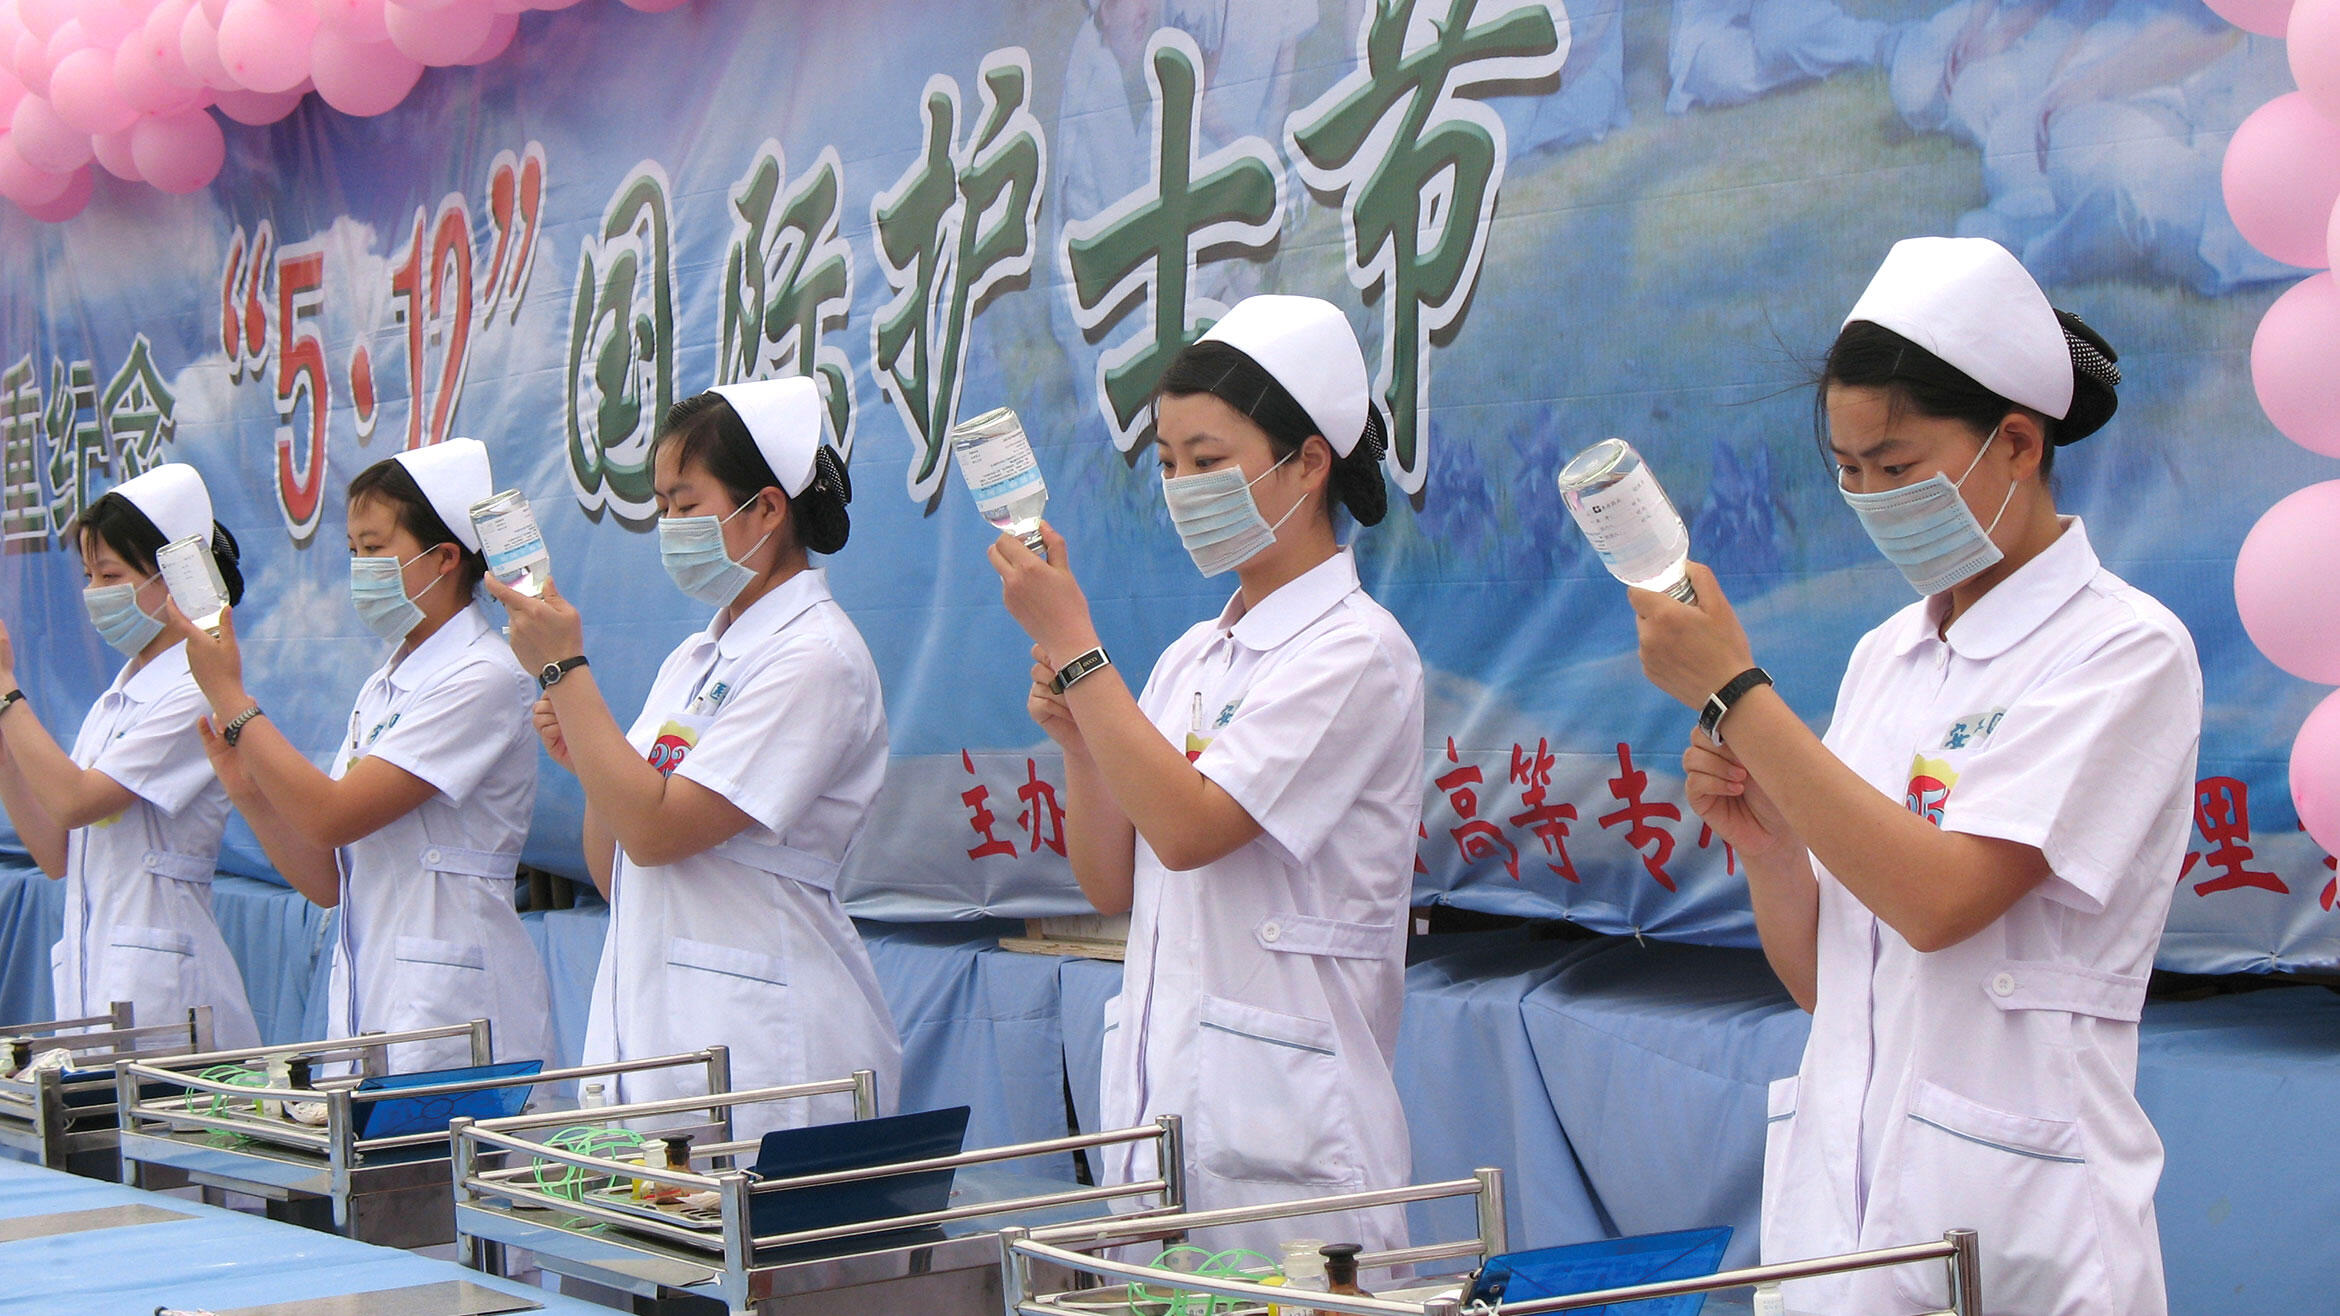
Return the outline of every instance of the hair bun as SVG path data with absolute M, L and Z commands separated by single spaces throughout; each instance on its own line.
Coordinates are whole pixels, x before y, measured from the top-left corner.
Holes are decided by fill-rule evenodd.
M 2072 363 L 2074 378 L 2073 402 L 2065 418 L 2054 427 L 2055 441 L 2059 446 L 2079 441 L 2100 429 L 2118 409 L 2117 387 L 2122 381 L 2115 351 L 2104 338 L 2073 313 L 2057 309 L 2055 313 L 2062 328 Z

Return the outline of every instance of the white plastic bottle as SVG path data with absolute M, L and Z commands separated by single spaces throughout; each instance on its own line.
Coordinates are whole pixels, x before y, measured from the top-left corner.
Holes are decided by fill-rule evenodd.
M 1323 1239 L 1286 1239 L 1279 1244 L 1284 1289 L 1321 1292 L 1326 1291 L 1325 1260 L 1320 1250 L 1324 1244 Z M 1316 1316 L 1316 1308 L 1281 1302 L 1272 1305 L 1275 1316 Z
M 516 490 L 505 490 L 475 504 L 469 510 L 489 572 L 504 584 L 529 597 L 540 597 L 550 578 L 550 558 L 529 502 Z
M 1683 519 L 1638 452 L 1624 439 L 1611 437 L 1584 449 L 1563 468 L 1557 480 L 1563 500 L 1611 573 L 1629 586 L 1665 593 L 1687 604 L 1697 598 L 1685 572 L 1690 540 Z
M 604 1084 L 599 1081 L 587 1081 L 581 1087 L 578 1106 L 579 1110 L 594 1110 L 606 1107 L 607 1103 Z
M 1044 544 L 1038 526 L 1047 501 L 1047 490 L 1029 442 L 1015 413 L 1003 406 L 952 427 L 948 437 L 963 476 L 983 517 L 1002 532 L 1018 535 L 1033 552 L 1045 554 Z
M 228 604 L 224 579 L 211 552 L 208 536 L 197 534 L 170 542 L 157 551 L 156 561 L 173 601 L 195 626 L 216 635 L 221 622 L 222 613 Z
M 1786 1309 L 1779 1283 L 1767 1283 L 1754 1286 L 1752 1298 L 1752 1316 L 1786 1316 Z

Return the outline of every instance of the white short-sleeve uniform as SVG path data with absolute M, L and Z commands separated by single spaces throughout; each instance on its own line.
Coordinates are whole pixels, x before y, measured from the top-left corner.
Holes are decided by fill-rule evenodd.
M 213 1041 L 220 1049 L 257 1046 L 259 1038 L 242 977 L 217 928 L 210 891 L 229 803 L 194 727 L 208 710 L 189 670 L 183 645 L 173 645 L 133 674 L 126 665 L 82 722 L 71 753 L 76 765 L 103 773 L 136 797 L 122 813 L 67 833 L 65 930 L 52 955 L 55 1010 L 59 1019 L 102 1015 L 113 1001 L 130 1001 L 140 1026 L 180 1021 L 191 1006 L 212 1006 Z
M 1105 1127 L 1129 1127 L 1169 1113 L 1185 1120 L 1188 1203 L 1203 1210 L 1403 1185 L 1410 1180 L 1410 1141 L 1391 1066 L 1402 1011 L 1404 947 L 1422 789 L 1423 680 L 1417 651 L 1395 619 L 1361 589 L 1352 557 L 1344 550 L 1245 611 L 1240 597 L 1176 641 L 1158 660 L 1139 702 L 1151 722 L 1260 824 L 1263 834 L 1220 860 L 1191 871 L 1170 872 L 1141 837 L 1136 845 L 1130 938 L 1121 994 L 1106 1006 L 1101 1109 Z M 1377 1249 L 1404 1245 L 1403 1211 L 1311 1218 L 1310 1231 Z M 1119 1183 L 1154 1177 L 1153 1157 L 1108 1149 L 1109 1177 Z M 1273 1225 L 1226 1231 L 1216 1246 L 1244 1244 L 1274 1255 Z
M 514 880 L 535 797 L 537 741 L 529 718 L 536 687 L 475 604 L 457 614 L 408 654 L 377 669 L 362 688 L 331 773 L 338 780 L 360 759 L 374 756 L 423 780 L 437 791 L 407 814 L 337 851 L 342 891 L 328 1002 L 333 1034 L 406 1030 L 490 1019 L 496 1060 L 553 1059 L 548 979 L 516 911 Z M 469 1064 L 469 1042 L 459 1037 L 392 1048 L 391 1065 L 400 1072 Z
M 613 861 L 610 924 L 596 979 L 585 1048 L 588 1064 L 726 1045 L 734 1090 L 841 1077 L 861 1068 L 876 1071 L 880 1103 L 889 1110 L 899 1101 L 901 1044 L 860 934 L 833 893 L 836 878 L 883 782 L 889 743 L 876 668 L 858 631 L 830 595 L 823 572 L 812 568 L 789 578 L 723 628 L 719 619 L 681 644 L 664 662 L 628 739 L 658 768 L 714 791 L 754 820 L 746 829 L 712 848 L 668 865 L 638 866 L 619 849 Z M 734 1136 L 748 1139 L 775 1128 L 851 1118 L 850 1097 L 834 1096 L 736 1112 Z M 701 1092 L 703 1077 L 682 1071 L 656 1071 L 620 1077 L 621 1099 L 643 1101 Z
M 1987 1310 L 1995 1316 L 2154 1316 L 2167 1311 L 2153 1205 L 2162 1145 L 2134 1096 L 2140 1008 L 2189 835 L 2203 690 L 2191 637 L 2167 609 L 2102 568 L 2077 518 L 2059 539 L 1983 597 L 1940 637 L 1943 596 L 1915 604 L 1863 638 L 1849 665 L 1826 744 L 1864 779 L 1945 829 L 2038 847 L 2052 874 L 1989 927 L 1951 948 L 1920 954 L 1819 868 L 1817 1003 L 1800 1073 L 1771 1087 L 1763 1209 L 1763 1258 L 1771 1262 L 1935 1239 L 1952 1227 L 1978 1230 Z M 1940 1269 L 1904 1267 L 1790 1287 L 1791 1308 L 1892 1316 L 1947 1306 Z

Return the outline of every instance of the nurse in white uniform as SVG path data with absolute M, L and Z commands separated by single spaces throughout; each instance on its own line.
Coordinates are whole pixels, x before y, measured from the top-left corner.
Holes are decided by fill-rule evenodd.
M 1800 1071 L 1771 1088 L 1763 1210 L 1763 1258 L 1773 1262 L 1939 1238 L 1949 1228 L 1978 1230 L 1986 1311 L 2027 1316 L 2157 1316 L 2167 1310 L 2153 1204 L 2162 1146 L 2134 1096 L 2140 1009 L 2189 833 L 2202 688 L 2191 637 L 2169 610 L 2103 568 L 2079 519 L 2057 514 L 2047 477 L 2056 446 L 2087 437 L 2113 413 L 2118 374 L 2100 337 L 2051 305 L 2007 250 L 1983 239 L 1918 238 L 1897 244 L 1852 312 L 1829 356 L 1819 395 L 1844 496 L 1876 543 L 1922 597 L 1863 638 L 1850 660 L 1826 739 L 1815 737 L 1761 673 L 1712 573 L 1694 566 L 1698 607 L 1636 591 L 1644 669 L 1663 690 L 1704 713 L 1685 765 L 1693 807 L 1738 850 L 1766 956 L 1813 1023 Z M 1790 1288 L 1792 1308 L 1892 1316 L 1946 1306 L 1940 1269 L 1903 1267 Z
M 1045 561 L 1008 536 L 989 550 L 1010 610 L 1036 642 L 1032 713 L 1066 755 L 1068 848 L 1075 877 L 1099 911 L 1132 913 L 1122 993 L 1106 1008 L 1101 1111 L 1106 1127 L 1128 1127 L 1167 1113 L 1185 1118 L 1189 1203 L 1207 1209 L 1400 1186 L 1410 1178 L 1410 1142 L 1391 1067 L 1402 1007 L 1403 955 L 1422 787 L 1424 691 L 1418 654 L 1400 625 L 1361 588 L 1353 558 L 1336 540 L 1335 500 L 1368 526 L 1384 515 L 1383 424 L 1371 405 L 1363 355 L 1344 315 L 1313 297 L 1250 297 L 1171 363 L 1157 391 L 1156 445 L 1170 517 L 1204 576 L 1234 572 L 1240 585 L 1223 610 L 1170 645 L 1135 698 L 1106 658 L 1061 537 L 1047 529 Z M 1377 1249 L 1404 1245 L 1401 1210 L 1311 1218 L 1310 1231 Z M 1279 1228 L 1232 1230 L 1225 1239 L 1274 1254 Z M 1154 1174 L 1124 1154 L 1107 1175 L 1122 1183 Z
M 580 616 L 553 588 L 532 600 L 490 584 L 512 613 L 514 649 L 547 686 L 536 724 L 554 761 L 576 773 L 585 792 L 584 857 L 612 912 L 589 1015 L 586 1061 L 596 1063 L 728 1045 L 734 1090 L 876 1071 L 881 1105 L 898 1101 L 901 1045 L 860 935 L 833 892 L 837 878 L 884 779 L 888 742 L 880 685 L 868 650 L 807 553 L 834 553 L 847 541 L 850 486 L 841 458 L 821 439 L 825 411 L 813 381 L 793 378 L 722 386 L 676 405 L 652 448 L 660 558 L 679 588 L 717 613 L 667 657 L 630 732 L 616 722 L 585 661 Z M 741 1111 L 734 1132 L 743 1139 L 779 1127 L 851 1118 L 847 1095 Z M 619 1096 L 635 1102 L 698 1092 L 688 1077 L 652 1072 L 623 1076 Z
M 223 780 L 281 874 L 318 905 L 340 909 L 329 993 L 329 1032 L 336 1037 L 490 1020 L 496 1060 L 552 1059 L 548 978 L 515 909 L 514 880 L 535 797 L 535 746 L 528 715 L 536 689 L 474 597 L 485 568 L 468 508 L 495 492 L 487 451 L 477 439 L 459 439 L 397 455 L 361 471 L 348 490 L 351 591 L 361 620 L 393 650 L 362 687 L 328 775 L 282 734 L 243 685 L 232 615 L 214 638 L 177 619 L 219 731 L 204 736 Z M 392 1068 L 404 1071 L 469 1064 L 469 1042 L 454 1038 L 391 1048 Z
M 234 539 L 213 521 L 210 496 L 195 468 L 171 462 L 125 482 L 90 506 L 73 528 L 89 583 L 84 601 L 101 638 L 129 659 L 82 722 L 70 756 L 53 740 L 15 683 L 11 637 L 0 627 L 0 803 L 38 865 L 51 877 L 67 881 L 63 936 L 51 954 L 56 1018 L 103 1014 L 115 1000 L 131 1002 L 139 1025 L 180 1021 L 190 1007 L 210 1005 L 216 1046 L 255 1047 L 260 1041 L 241 976 L 213 919 L 210 890 L 229 802 L 205 757 L 195 726 L 205 708 L 178 640 L 164 629 L 165 590 L 155 555 L 168 541 L 198 535 L 207 540 L 233 600 L 243 592 Z

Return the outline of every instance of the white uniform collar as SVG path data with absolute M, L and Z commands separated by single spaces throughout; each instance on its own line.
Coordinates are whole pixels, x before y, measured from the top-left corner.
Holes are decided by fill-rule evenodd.
M 135 674 L 117 678 L 115 689 L 127 699 L 140 705 L 149 702 L 189 677 L 190 670 L 183 642 L 171 646 L 149 662 Z M 122 672 L 127 673 L 129 664 L 125 664 Z
M 392 686 L 402 691 L 411 691 L 454 661 L 490 628 L 477 603 L 467 606 L 451 618 L 403 659 L 391 666 L 387 679 Z
M 2102 569 L 2079 517 L 2060 517 L 2064 530 L 2053 543 L 1989 591 L 1951 625 L 1945 639 L 1960 657 L 1979 661 L 1998 657 L 2025 639 L 2083 588 Z M 1947 592 L 1906 611 L 1907 627 L 1894 643 L 1895 654 L 1906 655 L 1927 637 L 1937 633 L 1948 598 Z
M 831 598 L 825 579 L 825 569 L 808 567 L 767 593 L 721 631 L 716 630 L 721 614 L 712 621 L 704 634 L 715 640 L 722 657 L 735 659 L 752 650 L 808 609 Z
M 1241 592 L 1232 597 L 1219 618 L 1219 628 L 1253 650 L 1268 651 L 1286 642 L 1360 586 L 1351 552 L 1345 548 L 1337 550 L 1329 559 L 1275 590 L 1247 613 L 1243 611 Z

